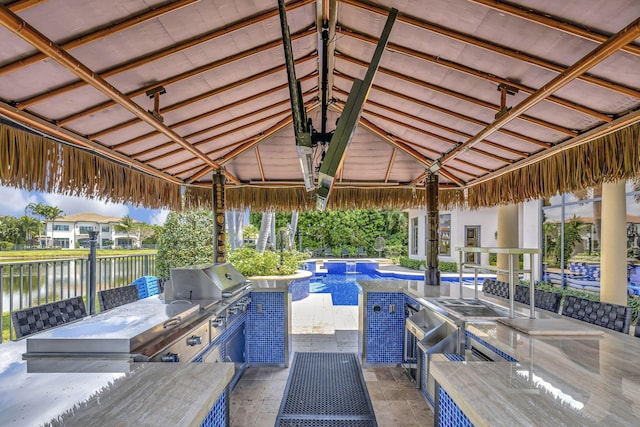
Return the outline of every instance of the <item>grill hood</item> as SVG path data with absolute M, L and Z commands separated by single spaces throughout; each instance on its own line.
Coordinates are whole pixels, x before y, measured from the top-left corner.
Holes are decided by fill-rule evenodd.
M 166 286 L 165 291 L 165 301 L 169 302 L 177 300 L 220 300 L 230 298 L 246 290 L 250 283 L 231 263 L 222 263 L 221 264 L 205 265 L 200 265 L 176 268 L 171 270 L 171 283 Z

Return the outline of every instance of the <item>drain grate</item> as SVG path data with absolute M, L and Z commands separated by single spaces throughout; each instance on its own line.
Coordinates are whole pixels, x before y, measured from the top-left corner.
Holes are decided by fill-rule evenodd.
M 373 427 L 377 425 L 357 355 L 352 353 L 296 353 L 294 359 L 276 425 L 282 427 L 294 426 L 305 427 L 329 427 L 334 426 Z

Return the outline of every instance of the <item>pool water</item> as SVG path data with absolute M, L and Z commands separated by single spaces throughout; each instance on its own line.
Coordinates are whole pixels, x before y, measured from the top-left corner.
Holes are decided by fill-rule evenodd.
M 332 302 L 334 306 L 358 306 L 358 297 L 359 287 L 356 282 L 358 280 L 407 280 L 402 278 L 397 278 L 367 273 L 351 273 L 349 274 L 337 274 L 315 275 L 311 277 L 309 285 L 309 293 L 330 293 L 332 298 Z M 459 277 L 442 277 L 440 282 L 458 283 Z M 473 286 L 473 279 L 464 279 L 463 284 L 467 286 Z M 482 279 L 479 279 L 479 284 L 482 285 Z
M 355 280 L 373 280 L 388 279 L 381 276 L 361 273 L 355 274 L 331 274 L 316 276 L 312 276 L 309 286 L 309 293 L 330 293 L 332 298 L 332 302 L 334 306 L 358 306 L 358 294 L 359 288 Z

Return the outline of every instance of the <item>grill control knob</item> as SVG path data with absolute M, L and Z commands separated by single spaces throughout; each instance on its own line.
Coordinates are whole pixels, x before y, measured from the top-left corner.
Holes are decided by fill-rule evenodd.
M 161 361 L 164 362 L 170 362 L 174 363 L 179 362 L 179 355 L 175 353 L 167 353 L 167 354 L 161 357 Z
M 188 338 L 187 337 L 186 344 L 189 346 L 194 346 L 199 345 L 203 342 L 202 341 L 200 336 L 195 336 L 195 335 Z
M 210 325 L 213 327 L 217 328 L 223 325 L 224 323 L 224 318 L 222 317 L 220 318 L 216 318 L 215 320 L 211 320 Z

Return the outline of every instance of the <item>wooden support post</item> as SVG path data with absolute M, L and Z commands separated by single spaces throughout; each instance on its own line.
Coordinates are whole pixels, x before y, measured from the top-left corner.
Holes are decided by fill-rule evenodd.
M 226 262 L 226 257 L 227 253 L 226 248 L 225 223 L 225 202 L 224 198 L 225 192 L 225 176 L 224 171 L 214 171 L 212 177 L 212 207 L 214 215 L 214 228 L 213 232 L 214 250 L 214 263 L 222 263 Z
M 426 245 L 426 260 L 425 285 L 439 286 L 440 282 L 439 261 L 438 257 L 439 253 L 439 238 L 438 234 L 439 222 L 438 197 L 438 189 L 439 181 L 437 173 L 429 172 L 425 178 L 426 200 L 427 204 L 426 208 L 427 212 L 426 231 L 427 240 Z

